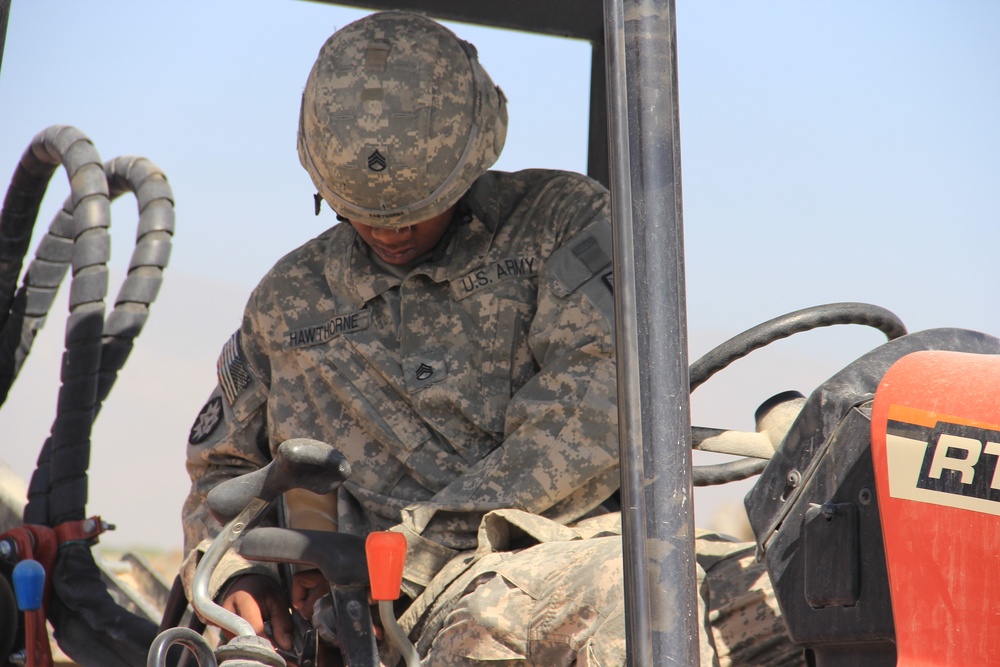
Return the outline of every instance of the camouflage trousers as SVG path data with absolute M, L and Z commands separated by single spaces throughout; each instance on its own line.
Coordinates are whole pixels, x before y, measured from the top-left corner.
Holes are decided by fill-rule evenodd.
M 448 586 L 431 611 L 417 644 L 424 666 L 445 667 L 484 665 L 511 667 L 542 666 L 611 667 L 626 664 L 621 539 L 618 535 L 576 541 L 543 543 L 515 552 L 495 552 L 484 556 Z M 696 540 L 702 625 L 700 635 L 701 665 L 716 667 L 751 665 L 778 667 L 806 665 L 802 650 L 789 641 L 764 567 L 755 562 L 752 544 L 733 542 L 708 534 Z

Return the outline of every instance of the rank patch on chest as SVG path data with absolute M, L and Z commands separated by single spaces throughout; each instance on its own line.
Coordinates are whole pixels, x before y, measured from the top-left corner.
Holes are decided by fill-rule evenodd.
M 437 384 L 449 376 L 449 353 L 447 347 L 426 347 L 418 352 L 403 359 L 402 368 L 407 389 L 411 392 L 420 391 L 429 386 Z
M 310 346 L 324 343 L 339 335 L 367 329 L 370 324 L 370 311 L 366 309 L 355 312 L 341 315 L 336 315 L 326 322 L 316 325 L 290 330 L 284 335 L 283 349 L 290 349 Z
M 436 360 L 432 363 L 422 362 L 418 362 L 408 370 L 407 384 L 411 391 L 415 391 L 432 384 L 434 384 L 444 379 L 448 374 L 447 366 L 443 360 Z
M 516 257 L 502 260 L 479 268 L 451 283 L 459 299 L 465 297 L 506 279 L 531 277 L 537 275 L 541 265 L 541 260 L 537 257 Z

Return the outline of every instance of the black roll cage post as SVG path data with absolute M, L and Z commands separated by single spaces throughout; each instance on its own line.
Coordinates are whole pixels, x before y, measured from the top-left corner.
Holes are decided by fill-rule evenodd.
M 334 4 L 376 9 L 410 9 L 443 19 L 585 39 L 592 44 L 591 92 L 588 173 L 610 187 L 613 208 L 616 330 L 618 365 L 622 502 L 628 654 L 629 665 L 699 665 L 690 422 L 677 81 L 675 0 L 576 0 L 507 0 L 498 3 L 458 0 L 335 0 Z M 0 0 L 0 66 L 2 61 L 11 0 Z
M 0 71 L 2 71 L 2 63 L 9 17 L 11 0 L 0 0 Z
M 611 190 L 613 210 L 617 368 L 620 429 L 621 485 L 626 599 L 626 629 L 629 665 L 699 665 L 696 568 L 694 557 L 694 524 L 681 183 L 675 8 L 673 0 L 606 0 L 605 5 Z

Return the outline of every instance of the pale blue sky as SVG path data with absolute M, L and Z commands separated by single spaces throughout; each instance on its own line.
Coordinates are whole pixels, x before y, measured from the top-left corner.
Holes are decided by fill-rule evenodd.
M 912 330 L 953 325 L 1000 335 L 1000 278 L 996 269 L 1000 228 L 1000 4 L 986 1 L 757 2 L 677 0 L 688 316 L 693 356 L 752 325 L 793 309 L 835 301 L 867 301 L 894 310 Z M 104 159 L 132 153 L 147 156 L 167 172 L 177 200 L 177 238 L 161 296 L 95 431 L 91 508 L 122 526 L 108 542 L 178 544 L 176 517 L 184 494 L 183 445 L 191 422 L 212 385 L 215 355 L 237 324 L 243 303 L 255 282 L 278 257 L 334 222 L 331 215 L 312 216 L 312 185 L 296 159 L 295 136 L 299 95 L 314 56 L 329 33 L 366 12 L 298 0 L 145 3 L 107 0 L 13 0 L 0 80 L 0 183 L 5 188 L 19 157 L 36 133 L 53 124 L 72 124 L 90 136 Z M 582 43 L 454 24 L 450 27 L 478 46 L 482 62 L 509 98 L 511 126 L 499 169 L 546 167 L 585 170 L 589 47 Z M 795 387 L 805 392 L 881 340 L 877 333 L 842 328 L 807 334 L 737 365 L 694 395 L 695 421 L 747 429 L 755 405 L 778 390 Z M 55 311 L 0 416 L 1 456 L 26 476 L 53 417 L 63 314 Z M 126 200 L 113 207 L 114 268 L 126 267 L 135 228 L 134 203 Z M 35 231 L 42 234 L 67 191 L 64 173 L 57 172 Z M 126 473 L 146 461 L 157 471 L 141 481 Z

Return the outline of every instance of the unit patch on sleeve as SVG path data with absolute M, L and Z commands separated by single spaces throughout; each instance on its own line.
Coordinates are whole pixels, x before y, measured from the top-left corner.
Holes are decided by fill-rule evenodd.
M 223 409 L 221 397 L 215 396 L 207 402 L 198 415 L 189 433 L 189 444 L 196 445 L 205 441 L 216 429 L 222 420 Z
M 351 313 L 336 315 L 329 320 L 320 324 L 287 331 L 284 336 L 283 349 L 290 349 L 310 346 L 324 343 L 341 334 L 354 332 L 369 328 L 370 322 L 370 312 L 367 308 Z

